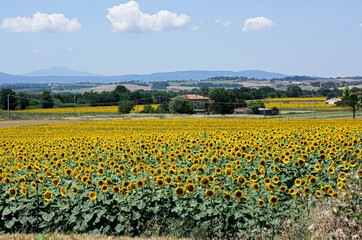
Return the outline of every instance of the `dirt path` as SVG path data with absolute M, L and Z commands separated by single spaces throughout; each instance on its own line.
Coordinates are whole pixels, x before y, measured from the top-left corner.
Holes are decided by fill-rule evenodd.
M 6 128 L 20 126 L 27 125 L 31 125 L 48 124 L 59 124 L 70 123 L 74 123 L 83 121 L 85 120 L 48 120 L 44 119 L 46 120 L 24 120 L 6 121 L 0 121 L 0 128 Z

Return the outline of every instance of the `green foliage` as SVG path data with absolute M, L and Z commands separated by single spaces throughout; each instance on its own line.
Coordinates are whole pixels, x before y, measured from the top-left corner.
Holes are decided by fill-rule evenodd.
M 51 94 L 49 91 L 43 91 L 43 92 L 41 96 L 41 104 L 42 108 L 53 108 L 54 104 Z
M 298 86 L 292 85 L 288 85 L 286 91 L 287 98 L 288 97 L 298 97 L 302 95 L 302 89 Z
M 139 112 L 141 113 L 157 113 L 157 110 L 150 105 L 147 105 L 143 107 L 145 108 Z
M 251 101 L 247 102 L 247 107 L 251 109 L 252 109 L 255 114 L 259 114 L 260 113 L 258 109 L 261 108 L 265 108 L 265 104 L 263 102 L 259 101 Z
M 343 97 L 341 103 L 338 105 L 342 106 L 351 107 L 353 112 L 353 119 L 355 119 L 355 113 L 357 107 L 358 109 L 361 104 L 362 106 L 362 96 L 357 94 L 358 93 L 353 93 L 348 89 L 350 88 L 346 87 L 343 92 Z
M 167 89 L 167 88 L 169 85 L 170 84 L 166 81 L 155 81 L 154 83 L 153 81 L 152 88 L 153 89 Z
M 227 90 L 224 88 L 214 88 L 210 93 L 210 99 L 214 101 L 215 102 L 211 104 L 210 108 L 213 113 L 220 114 L 232 114 L 234 111 L 236 100 L 236 94 L 231 90 Z
M 118 112 L 121 114 L 127 114 L 131 112 L 135 105 L 136 104 L 132 101 L 120 101 L 118 107 Z
M 8 94 L 9 96 L 9 109 L 14 111 L 18 104 L 17 98 L 15 97 L 16 93 L 9 88 L 6 89 L 2 89 L 0 93 L 0 103 L 1 109 L 6 110 L 8 109 Z
M 194 109 L 193 105 L 187 100 L 181 96 L 179 96 L 170 101 L 169 106 L 170 109 L 172 113 L 187 114 L 192 114 Z

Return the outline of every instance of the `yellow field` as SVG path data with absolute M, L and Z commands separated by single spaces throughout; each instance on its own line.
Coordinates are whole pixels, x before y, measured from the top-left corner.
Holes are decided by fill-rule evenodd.
M 156 222 L 164 229 L 175 226 L 188 224 L 182 236 L 190 236 L 189 227 L 197 232 L 199 227 L 219 226 L 233 236 L 256 226 L 280 225 L 294 205 L 307 207 L 308 199 L 330 199 L 342 197 L 347 201 L 351 196 L 349 179 L 356 175 L 362 177 L 362 120 L 259 120 L 191 119 L 151 120 L 132 120 L 85 122 L 70 124 L 28 126 L 0 129 L 0 208 L 4 225 L 0 224 L 0 232 L 44 232 L 58 230 L 66 232 L 91 232 L 95 234 L 121 234 L 140 235 Z
M 118 112 L 118 106 L 97 106 L 95 107 L 77 107 L 76 110 L 77 113 L 113 113 Z M 39 109 L 19 110 L 13 111 L 11 112 L 26 113 L 74 113 L 74 107 L 67 107 L 65 108 L 59 108 Z M 138 110 L 139 112 L 143 110 L 145 105 L 138 105 Z M 135 106 L 133 110 L 130 112 L 137 112 L 137 106 Z M 154 104 L 150 106 L 154 107 L 153 108 L 157 109 L 158 105 Z

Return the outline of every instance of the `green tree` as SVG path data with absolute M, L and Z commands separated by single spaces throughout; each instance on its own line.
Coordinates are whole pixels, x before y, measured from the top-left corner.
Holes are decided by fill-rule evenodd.
M 193 105 L 187 100 L 184 98 L 180 96 L 178 96 L 171 100 L 169 104 L 169 108 L 172 113 L 188 114 L 192 114 L 194 109 Z
M 17 94 L 9 88 L 5 89 L 2 89 L 0 93 L 0 105 L 3 110 L 7 110 L 8 108 L 8 94 L 9 96 L 9 109 L 11 110 L 15 110 L 18 104 L 18 102 L 15 96 Z
M 49 91 L 43 91 L 43 92 L 41 96 L 41 102 L 42 108 L 53 108 L 54 104 L 51 94 Z
M 141 113 L 156 113 L 157 112 L 155 108 L 154 109 L 151 105 L 147 105 L 143 107 L 145 108 L 139 112 Z
M 261 108 L 265 108 L 265 106 L 263 102 L 259 101 L 249 101 L 247 104 L 248 108 L 252 109 L 255 114 L 259 114 L 261 112 L 257 109 Z
M 30 105 L 30 100 L 28 95 L 21 92 L 19 94 L 20 97 L 19 100 L 20 109 L 23 110 Z
M 355 119 L 355 114 L 356 108 L 357 108 L 361 105 L 362 101 L 362 99 L 361 95 L 357 95 L 357 93 L 353 93 L 348 89 L 350 88 L 346 87 L 343 92 L 343 96 L 340 106 L 351 107 L 353 112 L 353 119 Z
M 121 114 L 129 114 L 132 110 L 134 108 L 135 104 L 133 101 L 120 101 L 118 107 L 118 112 Z
M 288 85 L 286 91 L 287 98 L 288 97 L 297 97 L 301 96 L 302 93 L 302 89 L 298 86 L 292 85 Z
M 208 96 L 210 92 L 210 88 L 207 86 L 202 86 L 200 89 L 198 94 L 204 96 L 204 97 Z
M 214 88 L 210 93 L 210 99 L 214 101 L 210 106 L 210 110 L 217 114 L 232 114 L 234 111 L 236 99 L 236 94 L 231 90 L 225 90 L 225 88 Z

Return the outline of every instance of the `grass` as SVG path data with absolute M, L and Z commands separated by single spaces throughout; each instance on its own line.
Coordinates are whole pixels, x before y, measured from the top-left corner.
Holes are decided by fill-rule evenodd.
M 10 120 L 65 120 L 73 119 L 89 121 L 90 120 L 124 119 L 145 119 L 160 118 L 160 114 L 140 114 L 134 113 L 121 115 L 117 113 L 78 113 L 76 117 L 73 113 L 28 113 L 10 112 Z M 161 114 L 161 118 L 180 118 L 184 119 L 189 118 L 195 119 L 208 118 L 242 119 L 309 119 L 313 118 L 313 111 L 304 111 L 292 110 L 290 111 L 282 111 L 279 115 L 267 116 L 252 114 L 243 114 L 235 115 L 237 114 L 223 115 L 198 115 L 176 114 Z M 315 113 L 315 118 L 320 119 L 345 119 L 352 118 L 352 111 L 317 111 Z M 6 111 L 0 111 L 0 120 L 7 120 L 8 115 Z M 362 118 L 362 111 L 356 111 L 356 119 Z

